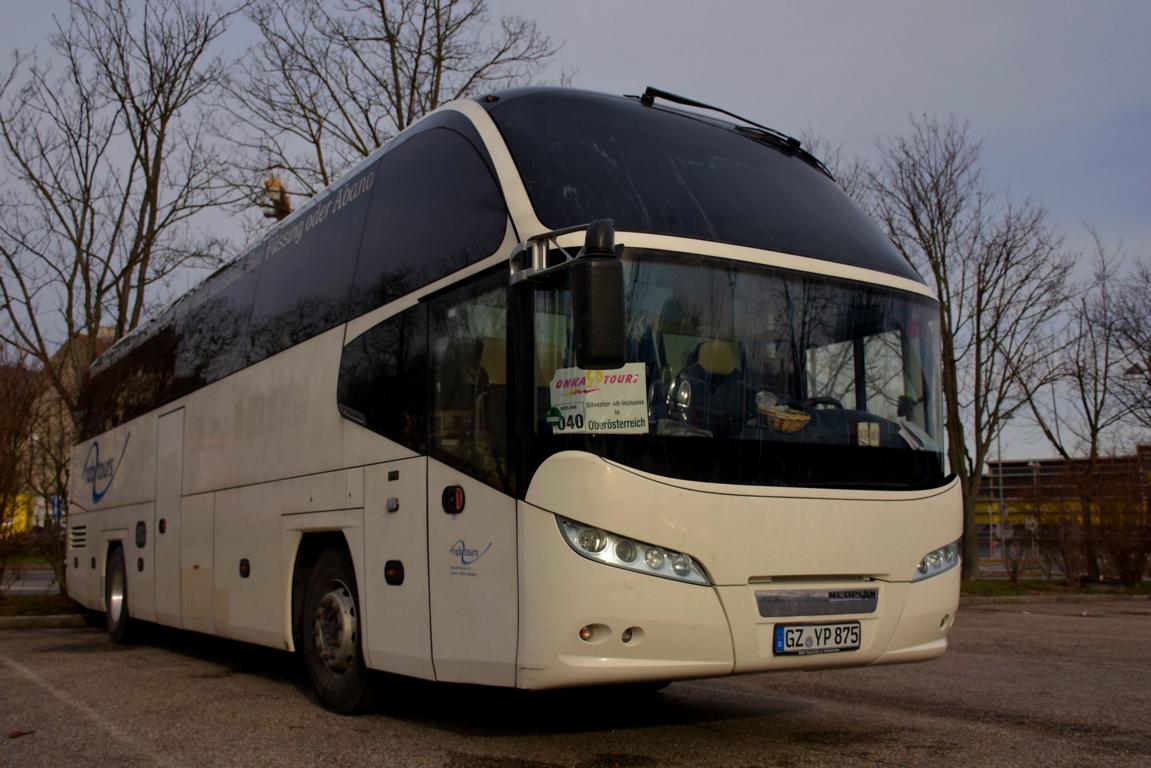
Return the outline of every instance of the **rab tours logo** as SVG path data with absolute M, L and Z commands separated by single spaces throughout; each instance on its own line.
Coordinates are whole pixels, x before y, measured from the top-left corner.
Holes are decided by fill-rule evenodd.
M 120 465 L 129 443 L 131 434 L 129 432 L 118 459 L 101 460 L 99 441 L 94 441 L 90 448 L 85 461 L 83 472 L 83 481 L 91 486 L 92 504 L 98 504 L 108 491 Z
M 453 562 L 450 569 L 452 575 L 469 576 L 478 576 L 470 567 L 482 558 L 493 547 L 490 542 L 482 549 L 469 548 L 462 539 L 456 542 L 448 549 L 453 558 L 458 560 L 458 565 Z
M 469 566 L 481 559 L 490 549 L 493 544 L 490 543 L 482 550 L 468 548 L 462 538 L 450 547 L 449 551 L 452 556 L 458 558 L 462 566 Z
M 640 376 L 633 372 L 616 373 L 599 370 L 587 370 L 573 376 L 556 376 L 552 386 L 556 390 L 567 396 L 584 395 L 598 392 L 605 385 L 624 385 L 642 383 Z

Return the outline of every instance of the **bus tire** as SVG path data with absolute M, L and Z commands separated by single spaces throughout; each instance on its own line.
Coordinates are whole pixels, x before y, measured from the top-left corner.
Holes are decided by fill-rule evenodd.
M 115 545 L 109 553 L 106 572 L 105 585 L 106 629 L 112 642 L 116 644 L 125 644 L 131 641 L 133 634 L 133 621 L 130 614 L 127 572 L 124 559 L 123 547 Z
M 361 646 L 360 615 L 354 570 L 348 554 L 343 548 L 329 548 L 322 552 L 311 572 L 305 596 L 302 626 L 303 655 L 310 682 L 320 702 L 325 708 L 340 714 L 353 714 L 368 708 L 373 698 L 370 676 L 363 659 Z

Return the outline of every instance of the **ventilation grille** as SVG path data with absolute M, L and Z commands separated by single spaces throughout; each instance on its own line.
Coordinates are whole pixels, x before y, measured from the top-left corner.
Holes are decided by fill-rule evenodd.
M 72 526 L 69 530 L 69 540 L 71 548 L 76 549 L 85 548 L 87 541 L 87 525 Z

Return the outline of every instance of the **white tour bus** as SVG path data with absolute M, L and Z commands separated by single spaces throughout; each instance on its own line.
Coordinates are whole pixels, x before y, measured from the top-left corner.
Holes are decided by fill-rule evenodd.
M 143 620 L 302 652 L 320 702 L 335 711 L 354 711 L 368 702 L 370 669 L 435 680 L 535 689 L 608 683 L 658 684 L 693 677 L 918 661 L 942 655 L 957 606 L 961 492 L 943 456 L 937 303 L 917 274 L 794 139 L 729 114 L 731 122 L 669 104 L 703 105 L 650 89 L 641 97 L 613 97 L 564 89 L 524 89 L 451 103 L 419 122 L 276 227 L 263 241 L 119 342 L 95 363 L 82 395 L 82 442 L 75 448 L 68 540 L 69 594 L 89 608 L 106 611 L 109 633 L 120 642 Z

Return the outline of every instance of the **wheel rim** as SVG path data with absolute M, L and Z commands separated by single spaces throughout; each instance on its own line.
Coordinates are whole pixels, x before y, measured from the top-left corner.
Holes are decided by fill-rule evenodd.
M 112 625 L 119 624 L 123 608 L 125 591 L 125 582 L 123 569 L 117 560 L 113 565 L 109 581 L 108 612 Z
M 344 673 L 354 662 L 358 624 L 353 597 L 350 589 L 343 581 L 334 580 L 330 585 L 330 590 L 320 598 L 314 617 L 314 630 L 316 647 L 320 659 L 327 669 L 336 673 Z

